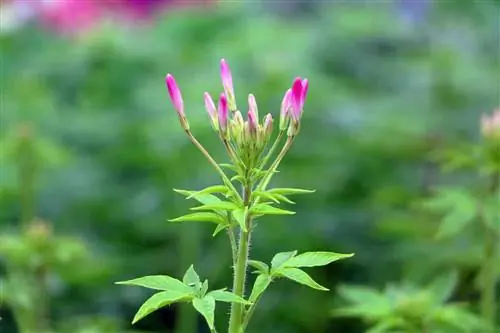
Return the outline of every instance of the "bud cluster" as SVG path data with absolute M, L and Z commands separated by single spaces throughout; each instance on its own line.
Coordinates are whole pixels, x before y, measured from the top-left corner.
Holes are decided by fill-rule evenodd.
M 261 164 L 267 146 L 272 136 L 274 121 L 271 112 L 260 118 L 256 99 L 253 94 L 248 94 L 248 107 L 245 117 L 237 107 L 233 84 L 231 71 L 226 61 L 222 58 L 220 68 L 223 90 L 219 97 L 217 107 L 209 92 L 204 92 L 204 102 L 212 127 L 218 134 L 232 158 L 238 165 L 243 166 L 247 171 Z M 290 139 L 299 133 L 301 117 L 308 90 L 308 80 L 297 77 L 290 88 L 285 93 L 281 104 L 278 140 L 285 132 Z M 189 124 L 184 112 L 184 105 L 180 90 L 173 76 L 169 74 L 166 77 L 166 83 L 170 97 L 179 117 L 182 126 L 190 136 Z

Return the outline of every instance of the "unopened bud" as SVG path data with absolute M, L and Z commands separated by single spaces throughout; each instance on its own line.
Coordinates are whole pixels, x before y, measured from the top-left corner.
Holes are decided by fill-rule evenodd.
M 279 127 L 280 131 L 284 131 L 286 128 L 288 124 L 290 116 L 290 112 L 289 110 L 291 106 L 291 93 L 292 93 L 291 89 L 288 89 L 285 94 L 282 101 L 281 105 L 280 116 L 280 125 Z
M 481 132 L 484 137 L 489 139 L 500 140 L 500 109 L 496 109 L 491 116 L 485 115 L 484 114 L 481 118 Z
M 231 123 L 230 129 L 231 135 L 233 139 L 236 143 L 238 145 L 240 145 L 242 141 L 242 134 L 244 127 L 244 120 L 240 112 L 241 111 L 236 111 L 233 116 Z
M 253 94 L 249 94 L 248 97 L 248 99 L 249 111 L 253 112 L 258 123 L 259 117 L 258 109 L 255 97 Z
M 228 115 L 228 106 L 226 97 L 223 93 L 222 95 L 221 93 L 218 106 L 218 116 L 219 128 L 221 133 L 224 137 L 227 136 Z
M 226 59 L 222 59 L 220 65 L 221 73 L 221 77 L 224 90 L 229 106 L 230 111 L 235 111 L 237 108 L 235 100 L 234 88 L 233 87 L 232 75 L 229 67 L 225 60 Z
M 207 111 L 211 120 L 212 127 L 217 131 L 218 131 L 218 117 L 216 108 L 212 98 L 211 97 L 209 93 L 205 92 L 204 97 L 205 107 Z
M 270 113 L 266 115 L 263 126 L 263 132 L 265 137 L 268 138 L 271 136 L 273 128 L 273 119 L 271 114 Z
M 184 112 L 184 105 L 181 93 L 179 88 L 174 78 L 171 74 L 167 74 L 165 80 L 170 98 L 174 107 L 176 110 L 180 120 L 182 126 L 185 130 L 189 130 L 189 125 Z

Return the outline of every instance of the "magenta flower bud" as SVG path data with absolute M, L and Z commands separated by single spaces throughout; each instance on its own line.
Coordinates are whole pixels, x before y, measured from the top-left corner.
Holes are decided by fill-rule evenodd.
M 256 133 L 257 132 L 258 124 L 255 113 L 251 110 L 249 111 L 248 112 L 248 125 L 249 131 L 252 135 Z
M 249 94 L 248 97 L 249 110 L 253 112 L 258 123 L 258 121 L 259 117 L 257 104 L 256 101 L 255 97 L 253 94 Z
M 236 110 L 236 107 L 234 91 L 232 77 L 232 75 L 229 67 L 225 60 L 226 59 L 222 59 L 220 64 L 221 76 L 223 86 L 225 94 L 231 110 Z
M 308 81 L 307 79 L 303 79 L 302 81 L 302 85 L 303 91 L 302 89 L 301 104 L 303 110 L 303 108 L 305 103 L 306 97 L 307 99 L 308 87 Z
M 288 89 L 285 94 L 282 101 L 281 105 L 280 116 L 280 130 L 285 130 L 287 125 L 288 125 L 288 121 L 290 114 L 289 110 L 291 106 L 291 98 L 292 90 Z
M 218 131 L 218 117 L 216 108 L 214 103 L 213 100 L 208 92 L 204 92 L 204 101 L 206 110 L 210 117 L 212 125 L 216 131 L 217 129 Z
M 300 115 L 301 117 L 303 102 L 302 104 L 304 94 L 303 93 L 304 89 L 303 88 L 302 80 L 299 76 L 298 78 L 296 78 L 292 86 L 291 101 L 291 116 L 294 122 L 298 122 L 300 119 Z
M 222 93 L 220 96 L 218 107 L 218 116 L 219 128 L 223 135 L 227 133 L 228 115 L 228 105 L 226 96 Z
M 168 91 L 173 105 L 177 112 L 182 126 L 185 130 L 189 130 L 189 124 L 185 116 L 184 109 L 184 105 L 181 93 L 179 88 L 174 78 L 171 74 L 167 74 L 165 80 Z

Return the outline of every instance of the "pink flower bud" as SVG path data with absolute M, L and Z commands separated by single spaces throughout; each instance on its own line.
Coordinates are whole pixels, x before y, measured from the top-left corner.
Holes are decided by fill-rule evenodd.
M 292 84 L 291 103 L 291 116 L 294 121 L 295 122 L 299 122 L 302 111 L 303 103 L 303 95 L 304 97 L 303 90 L 304 92 L 302 81 L 300 77 L 297 77 L 294 81 L 293 86 Z
M 185 117 L 184 110 L 184 106 L 182 96 L 177 84 L 174 78 L 171 74 L 167 74 L 166 79 L 165 79 L 168 91 L 173 105 L 180 117 Z
M 266 115 L 263 126 L 263 132 L 266 138 L 268 138 L 270 137 L 272 133 L 273 121 L 272 115 L 270 113 Z
M 257 132 L 258 124 L 255 114 L 251 109 L 249 112 L 248 110 L 248 125 L 249 131 L 252 135 L 256 133 Z
M 234 90 L 233 86 L 232 75 L 229 67 L 225 60 L 226 59 L 222 59 L 220 64 L 221 76 L 223 87 L 231 110 L 235 110 L 236 109 L 235 100 Z
M 222 93 L 220 96 L 218 107 L 218 115 L 219 127 L 222 133 L 226 133 L 227 131 L 228 117 L 228 105 L 226 96 Z
M 205 107 L 210 117 L 212 125 L 216 131 L 218 128 L 218 117 L 216 108 L 214 103 L 213 100 L 208 92 L 204 92 L 204 99 Z
M 281 105 L 280 116 L 280 130 L 284 130 L 288 124 L 288 120 L 290 116 L 289 110 L 291 106 L 291 98 L 292 90 L 288 89 L 285 94 L 282 101 Z
M 259 117 L 257 104 L 256 101 L 255 97 L 253 94 L 249 94 L 248 97 L 249 110 L 253 112 L 258 123 L 258 121 Z

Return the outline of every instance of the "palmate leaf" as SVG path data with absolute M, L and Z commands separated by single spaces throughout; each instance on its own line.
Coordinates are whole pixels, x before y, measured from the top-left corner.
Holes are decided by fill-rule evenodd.
M 194 298 L 192 302 L 192 303 L 194 307 L 205 319 L 210 329 L 213 330 L 214 328 L 214 320 L 215 304 L 215 300 L 212 296 L 206 295 L 202 298 Z
M 260 274 L 256 279 L 251 293 L 249 299 L 250 302 L 255 302 L 260 296 L 268 287 L 271 283 L 272 282 L 272 278 L 270 275 L 266 274 Z
M 155 275 L 151 276 L 146 276 L 130 280 L 124 281 L 116 282 L 116 284 L 138 286 L 156 290 L 163 290 L 174 291 L 184 293 L 192 293 L 193 289 L 179 280 L 169 276 L 161 275 Z
M 215 290 L 208 293 L 207 296 L 211 296 L 212 297 L 217 301 L 231 303 L 251 304 L 252 303 L 235 294 L 231 292 L 222 289 L 220 290 Z
M 185 199 L 189 199 L 194 198 L 200 195 L 218 193 L 225 194 L 230 190 L 224 185 L 213 185 L 215 186 L 210 186 L 197 192 L 191 194 Z
M 252 214 L 259 215 L 291 215 L 295 214 L 295 212 L 281 209 L 279 208 L 274 207 L 270 205 L 262 203 L 263 204 L 258 204 L 254 206 L 250 209 L 250 213 Z
M 316 192 L 314 191 L 316 190 L 310 190 L 294 188 L 275 188 L 267 190 L 267 192 L 274 195 L 274 194 L 285 195 L 285 196 L 288 195 L 307 194 Z
M 294 281 L 300 284 L 302 284 L 314 289 L 324 291 L 328 291 L 329 289 L 320 285 L 315 281 L 305 272 L 298 268 L 293 268 L 283 267 L 276 271 L 275 275 L 279 277 L 284 277 Z
M 218 224 L 226 224 L 227 222 L 224 218 L 219 215 L 219 214 L 211 212 L 198 212 L 196 213 L 188 214 L 178 217 L 177 218 L 168 220 L 170 222 L 212 222 Z
M 155 294 L 145 301 L 139 309 L 133 319 L 132 324 L 134 324 L 141 319 L 160 308 L 173 303 L 183 301 L 190 301 L 193 296 L 191 293 L 187 293 L 180 291 L 172 290 L 167 291 L 163 291 Z
M 306 252 L 289 259 L 284 264 L 285 267 L 311 267 L 324 266 L 329 264 L 335 261 L 351 257 L 355 254 L 343 254 L 331 252 Z

